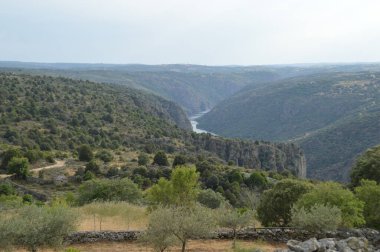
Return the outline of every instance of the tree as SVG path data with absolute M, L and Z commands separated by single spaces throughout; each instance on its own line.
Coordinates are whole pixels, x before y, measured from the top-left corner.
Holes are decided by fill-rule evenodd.
M 232 229 L 233 233 L 233 249 L 234 247 L 235 249 L 237 232 L 245 227 L 249 226 L 252 222 L 254 219 L 254 212 L 249 210 L 244 211 L 244 210 L 235 209 L 230 207 L 227 208 L 224 208 L 220 210 L 218 217 L 218 224 L 222 227 Z
M 147 231 L 147 236 L 152 238 L 147 240 L 160 251 L 164 251 L 169 246 L 173 245 L 176 240 L 180 242 L 182 246 L 181 252 L 186 251 L 186 246 L 189 239 L 194 239 L 205 238 L 210 236 L 215 227 L 215 221 L 211 212 L 207 209 L 198 205 L 195 205 L 191 207 L 175 207 L 163 208 L 161 207 L 152 212 Z
M 186 163 L 186 157 L 183 155 L 179 155 L 175 156 L 175 157 L 173 161 L 172 167 L 175 168 L 177 166 L 181 165 L 185 165 Z
M 357 159 L 356 163 L 352 169 L 351 172 L 351 183 L 353 187 L 359 186 L 362 179 L 364 179 L 373 180 L 380 184 L 380 144 L 379 146 L 372 148 L 368 150 L 361 156 Z
M 340 224 L 342 220 L 341 215 L 341 211 L 338 207 L 334 206 L 315 204 L 310 209 L 306 209 L 303 207 L 299 208 L 295 207 L 292 208 L 292 215 L 291 226 L 297 227 L 314 232 L 336 231 Z
M 380 185 L 374 181 L 366 180 L 361 180 L 360 186 L 355 188 L 355 193 L 358 199 L 364 202 L 364 210 L 363 214 L 366 222 L 366 226 L 380 230 L 380 226 Z
M 126 201 L 131 203 L 135 203 L 139 202 L 142 197 L 142 193 L 136 184 L 127 178 L 122 179 L 116 179 L 112 180 L 106 179 L 93 180 L 87 181 L 80 186 L 79 191 L 78 203 L 81 205 L 95 201 Z
M 20 150 L 18 149 L 13 149 L 15 148 L 11 149 L 10 149 L 2 153 L 1 158 L 2 156 L 2 161 L 1 166 L 0 168 L 5 169 L 9 168 L 8 167 L 8 164 L 12 158 L 16 158 L 14 157 L 21 158 L 22 156 L 22 154 Z
M 266 226 L 287 226 L 291 219 L 291 209 L 294 203 L 304 194 L 310 191 L 313 187 L 313 185 L 309 183 L 304 181 L 300 181 L 289 179 L 285 179 L 280 181 L 271 189 L 264 192 L 262 196 L 259 204 L 257 210 L 258 217 L 262 224 Z
M 25 179 L 30 175 L 29 168 L 29 163 L 27 158 L 21 158 L 13 157 L 8 164 L 8 173 L 11 174 L 16 174 L 16 176 L 20 178 Z
M 334 206 L 340 209 L 342 214 L 342 219 L 341 226 L 349 228 L 351 227 L 364 225 L 365 221 L 363 215 L 363 211 L 364 203 L 355 197 L 355 195 L 350 191 L 344 188 L 341 184 L 333 182 L 325 182 L 317 185 L 314 189 L 307 193 L 303 195 L 299 199 L 295 205 L 298 208 L 304 207 L 308 211 L 316 204 Z
M 201 190 L 198 195 L 198 202 L 207 207 L 213 209 L 219 208 L 222 204 L 223 203 L 225 203 L 225 199 L 221 194 L 210 189 L 206 189 L 208 190 Z
M 199 173 L 197 173 L 195 167 L 178 166 L 172 172 L 170 180 L 167 180 L 163 178 L 160 178 L 157 184 L 152 186 L 148 191 L 147 197 L 151 204 L 156 205 L 162 204 L 166 206 L 173 205 L 180 206 L 185 205 L 189 205 L 193 204 L 196 200 L 199 192 Z
M 94 157 L 93 153 L 90 146 L 86 145 L 83 145 L 78 148 L 78 157 L 80 161 L 84 161 L 87 162 L 91 161 Z
M 107 163 L 112 161 L 113 160 L 113 156 L 112 153 L 106 150 L 104 150 L 100 151 L 100 152 L 96 154 L 96 157 L 103 161 Z
M 92 160 L 86 164 L 85 172 L 91 172 L 95 174 L 99 174 L 100 172 L 100 168 L 99 164 L 94 160 Z
M 138 160 L 138 165 L 142 166 L 146 166 L 149 162 L 149 156 L 147 154 L 143 153 L 141 153 L 140 155 L 139 153 Z
M 253 172 L 246 180 L 245 178 L 245 183 L 249 188 L 253 189 L 258 188 L 258 189 L 262 189 L 266 187 L 268 183 L 267 178 L 262 173 L 258 172 Z
M 0 183 L 0 195 L 7 195 L 7 196 L 16 194 L 16 190 L 15 189 L 12 185 L 11 183 L 7 182 L 2 182 L 4 183 Z
M 23 208 L 10 218 L 4 218 L 0 220 L 0 244 L 2 248 L 18 246 L 24 247 L 30 251 L 36 251 L 40 248 L 45 247 L 49 247 L 56 248 L 61 246 L 64 238 L 76 229 L 76 223 L 77 217 L 72 210 L 62 207 L 39 207 L 32 205 Z
M 154 157 L 153 165 L 154 164 L 161 166 L 169 166 L 169 163 L 166 155 L 165 152 L 161 151 L 159 151 L 159 153 L 158 151 Z

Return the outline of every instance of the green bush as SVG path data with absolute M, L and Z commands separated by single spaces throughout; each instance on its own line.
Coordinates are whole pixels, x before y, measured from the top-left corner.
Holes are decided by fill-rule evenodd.
M 30 175 L 29 166 L 29 162 L 27 158 L 19 158 L 15 157 L 11 159 L 8 164 L 8 173 L 11 174 L 16 174 L 16 176 L 20 178 L 25 179 Z
M 154 157 L 153 165 L 154 164 L 161 166 L 169 166 L 169 163 L 166 155 L 165 152 L 161 151 L 159 151 L 159 153 L 158 151 Z
M 365 203 L 364 210 L 363 214 L 366 222 L 366 226 L 380 230 L 380 185 L 374 181 L 366 180 L 362 180 L 361 185 L 355 188 L 355 193 L 358 199 L 359 199 Z
M 305 207 L 297 208 L 292 208 L 292 215 L 291 226 L 297 227 L 314 232 L 325 231 L 334 231 L 338 228 L 342 220 L 341 215 L 341 211 L 337 206 L 320 205 L 316 204 L 308 209 L 303 208 Z
M 92 160 L 94 157 L 93 153 L 89 145 L 83 145 L 78 148 L 78 157 L 80 161 L 84 161 L 88 162 Z
M 103 161 L 107 163 L 112 161 L 113 160 L 113 156 L 112 153 L 106 150 L 104 150 L 100 151 L 100 152 L 96 154 L 96 157 Z
M 94 160 L 92 160 L 86 164 L 85 172 L 91 172 L 95 174 L 99 174 L 100 172 L 100 168 L 99 164 Z
M 174 168 L 174 167 L 182 165 L 185 165 L 187 161 L 185 156 L 183 155 L 176 155 L 173 161 L 172 167 Z
M 0 247 L 5 248 L 20 246 L 30 251 L 37 251 L 37 249 L 47 247 L 57 248 L 62 246 L 63 238 L 72 232 L 75 231 L 77 218 L 76 214 L 72 211 L 66 208 L 60 207 L 49 207 L 25 206 L 12 217 L 0 219 Z
M 358 158 L 355 165 L 352 169 L 351 174 L 351 180 L 352 186 L 359 186 L 362 179 L 364 179 L 373 180 L 380 184 L 380 146 L 377 146 L 377 147 L 367 150 L 363 155 Z
M 303 207 L 308 210 L 312 208 L 315 204 L 324 205 L 334 206 L 340 209 L 342 214 L 342 220 L 341 225 L 348 228 L 358 226 L 365 224 L 363 212 L 364 203 L 355 197 L 355 195 L 349 190 L 344 188 L 341 184 L 333 182 L 325 182 L 317 185 L 314 189 L 300 197 L 295 206 L 299 209 Z
M 143 166 L 147 165 L 149 162 L 149 156 L 147 154 L 143 153 L 141 153 L 140 155 L 139 153 L 138 160 L 138 165 Z
M 225 203 L 225 199 L 221 194 L 210 189 L 206 189 L 208 190 L 201 190 L 198 195 L 198 202 L 207 207 L 213 209 L 219 208 L 222 204 L 223 203 Z
M 285 179 L 280 181 L 271 189 L 264 192 L 262 196 L 259 204 L 257 210 L 258 217 L 262 224 L 266 226 L 287 226 L 291 219 L 291 209 L 294 203 L 296 203 L 301 196 L 313 189 L 313 185 L 307 182 L 289 179 Z
M 7 195 L 7 196 L 16 194 L 16 190 L 15 189 L 12 185 L 11 183 L 7 182 L 3 182 L 1 183 L 0 184 L 0 195 Z

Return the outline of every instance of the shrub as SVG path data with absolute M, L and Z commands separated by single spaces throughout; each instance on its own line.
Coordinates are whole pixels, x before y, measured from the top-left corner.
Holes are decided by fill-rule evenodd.
M 104 201 L 126 201 L 132 203 L 138 203 L 142 197 L 142 193 L 139 189 L 137 185 L 127 178 L 122 179 L 116 179 L 112 180 L 108 179 L 95 180 L 87 181 L 80 186 L 79 191 L 78 203 L 81 205 L 92 202 L 97 200 Z
M 89 145 L 83 145 L 78 148 L 78 157 L 80 161 L 84 161 L 88 162 L 92 160 L 94 156 L 92 151 Z
M 100 151 L 100 152 L 96 154 L 96 157 L 103 161 L 104 162 L 111 162 L 113 160 L 113 156 L 112 153 L 106 150 L 104 150 Z
M 8 164 L 12 158 L 21 158 L 22 156 L 22 154 L 20 150 L 18 149 L 10 149 L 2 153 L 2 162 L 0 167 L 3 169 L 7 169 L 8 168 Z
M 173 205 L 191 205 L 196 201 L 199 190 L 199 173 L 197 173 L 195 167 L 181 167 L 179 166 L 173 170 L 170 181 L 163 178 L 159 179 L 158 183 L 150 188 L 147 193 L 147 197 L 151 204 L 156 205 L 162 204 L 166 206 Z
M 341 215 L 341 211 L 337 206 L 322 205 L 316 204 L 308 209 L 303 208 L 305 207 L 297 208 L 292 208 L 292 216 L 291 225 L 295 227 L 299 227 L 303 229 L 315 232 L 324 231 L 335 231 L 338 227 L 342 220 Z
M 166 155 L 165 152 L 161 151 L 159 151 L 159 153 L 158 151 L 154 157 L 153 165 L 154 164 L 161 166 L 169 166 L 169 163 Z
M 173 168 L 177 166 L 184 165 L 186 164 L 186 157 L 183 155 L 176 155 L 178 156 L 174 156 L 176 157 L 174 158 L 172 166 Z
M 264 192 L 262 196 L 259 204 L 257 209 L 258 217 L 262 224 L 266 226 L 287 226 L 291 219 L 291 209 L 294 203 L 296 203 L 301 196 L 310 191 L 313 187 L 313 185 L 307 182 L 294 180 L 290 179 L 285 179 L 280 181 L 271 189 Z
M 25 179 L 30 175 L 29 168 L 29 163 L 27 158 L 21 158 L 13 157 L 8 164 L 8 173 L 11 174 L 16 174 L 16 176 L 20 178 Z
M 366 226 L 380 230 L 380 211 L 379 213 L 380 205 L 380 185 L 374 181 L 366 180 L 362 180 L 360 186 L 355 188 L 355 193 L 358 198 L 365 203 L 364 210 L 363 214 L 366 222 Z
M 100 168 L 99 164 L 94 160 L 92 160 L 86 164 L 85 172 L 91 172 L 95 174 L 99 174 L 100 172 Z
M 138 160 L 138 165 L 143 166 L 147 165 L 149 162 L 149 156 L 147 154 L 143 153 L 141 153 L 140 155 L 139 153 Z
M 1 247 L 20 246 L 32 251 L 37 251 L 38 248 L 49 247 L 57 248 L 61 246 L 63 241 L 63 238 L 72 232 L 75 231 L 77 218 L 73 211 L 62 207 L 44 207 L 28 206 L 23 208 L 10 218 L 0 220 L 0 243 Z
M 15 189 L 12 185 L 11 183 L 7 182 L 2 182 L 4 183 L 0 183 L 0 195 L 7 195 L 7 196 L 16 194 L 16 190 Z
M 380 184 L 380 146 L 375 147 L 368 150 L 361 156 L 357 159 L 356 163 L 352 169 L 351 174 L 351 180 L 352 186 L 359 186 L 362 179 L 364 179 L 373 180 Z
M 297 201 L 296 206 L 298 208 L 304 207 L 307 211 L 316 204 L 334 206 L 340 209 L 342 214 L 342 219 L 341 226 L 350 228 L 351 227 L 363 225 L 365 222 L 363 215 L 363 211 L 364 203 L 355 197 L 352 192 L 344 188 L 341 184 L 333 182 L 325 182 L 317 185 L 314 189 L 309 192 L 305 194 Z
M 208 189 L 207 190 L 203 190 L 199 192 L 198 198 L 198 202 L 207 207 L 213 209 L 219 208 L 222 204 L 223 203 L 225 203 L 225 198 L 219 193 L 212 191 L 214 190 Z
M 246 180 L 245 178 L 245 183 L 248 187 L 252 189 L 257 188 L 262 189 L 266 187 L 268 183 L 267 178 L 262 173 L 258 172 L 253 172 Z

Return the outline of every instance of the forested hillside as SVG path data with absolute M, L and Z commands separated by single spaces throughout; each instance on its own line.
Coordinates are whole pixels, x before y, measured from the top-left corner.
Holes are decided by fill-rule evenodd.
M 292 141 L 300 144 L 305 152 L 308 165 L 308 176 L 315 178 L 348 180 L 348 170 L 355 157 L 368 148 L 380 143 L 380 134 L 378 128 L 380 124 L 380 72 L 360 72 L 358 73 L 327 73 L 296 77 L 271 83 L 262 88 L 246 87 L 237 94 L 221 103 L 199 120 L 199 127 L 224 136 L 277 141 Z
M 224 139 L 207 135 L 198 135 L 182 128 L 189 129 L 189 123 L 183 111 L 175 104 L 164 99 L 119 85 L 107 85 L 69 79 L 43 76 L 35 76 L 4 73 L 0 75 L 1 92 L 0 97 L 0 138 L 1 142 L 30 149 L 74 151 L 80 145 L 87 144 L 95 148 L 102 148 L 115 150 L 126 147 L 135 150 L 153 153 L 160 150 L 171 153 L 180 152 L 192 156 L 207 153 L 225 162 L 232 161 L 238 165 L 250 168 L 256 168 L 281 171 L 290 170 L 302 177 L 306 168 L 301 150 L 295 145 L 276 144 L 265 142 L 255 142 Z

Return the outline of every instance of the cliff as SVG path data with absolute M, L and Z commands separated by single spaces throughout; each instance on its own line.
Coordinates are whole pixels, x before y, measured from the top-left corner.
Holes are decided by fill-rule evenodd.
M 303 178 L 306 177 L 306 160 L 302 150 L 296 144 L 274 143 L 259 141 L 251 141 L 232 139 L 227 139 L 204 134 L 194 138 L 194 145 L 202 149 L 215 154 L 222 159 L 226 161 L 232 161 L 237 165 L 248 168 L 256 168 L 265 170 L 282 172 L 281 171 L 289 170 L 299 177 Z

